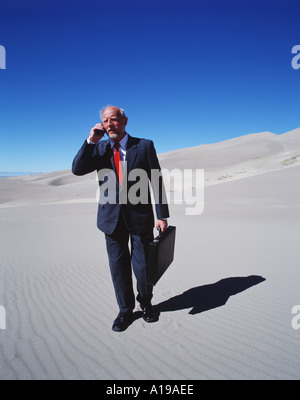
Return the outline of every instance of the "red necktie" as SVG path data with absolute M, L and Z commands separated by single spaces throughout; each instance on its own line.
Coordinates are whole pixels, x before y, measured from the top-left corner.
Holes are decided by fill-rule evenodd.
M 118 142 L 114 144 L 114 161 L 118 177 L 120 185 L 120 186 L 122 185 L 123 173 L 122 169 L 120 153 L 119 150 L 120 145 Z

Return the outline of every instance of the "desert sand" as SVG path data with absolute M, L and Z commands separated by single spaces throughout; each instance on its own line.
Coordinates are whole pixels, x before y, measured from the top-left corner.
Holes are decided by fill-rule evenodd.
M 0 179 L 1 264 L 0 271 L 0 304 L 6 309 L 6 329 L 0 329 L 0 379 L 75 379 L 164 379 L 168 380 L 213 379 L 300 379 L 300 330 L 292 326 L 292 308 L 300 303 L 300 128 L 280 135 L 268 132 L 256 133 L 217 143 L 159 154 L 162 168 L 199 168 L 205 170 L 204 211 L 199 215 L 186 215 L 184 205 L 170 204 L 171 217 L 169 223 L 178 227 L 174 262 L 155 287 L 153 303 L 160 312 L 159 321 L 150 325 L 144 322 L 137 307 L 135 320 L 124 333 L 116 333 L 110 329 L 118 311 L 108 267 L 104 235 L 96 228 L 96 181 L 94 173 L 83 177 L 74 177 L 69 170 L 35 175 Z

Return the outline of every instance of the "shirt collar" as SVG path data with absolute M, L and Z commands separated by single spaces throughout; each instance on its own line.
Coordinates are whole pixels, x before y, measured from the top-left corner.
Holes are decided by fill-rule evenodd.
M 124 137 L 119 143 L 121 148 L 125 150 L 126 150 L 128 138 L 128 134 L 126 133 Z M 109 138 L 111 147 L 113 147 L 115 143 L 116 142 L 114 142 L 110 139 Z

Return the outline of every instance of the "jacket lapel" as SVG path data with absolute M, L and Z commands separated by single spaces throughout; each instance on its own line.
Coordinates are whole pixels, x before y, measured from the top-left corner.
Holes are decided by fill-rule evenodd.
M 127 173 L 131 171 L 133 168 L 134 164 L 137 154 L 137 144 L 133 137 L 132 138 L 129 134 L 128 137 L 128 139 L 126 153 L 127 169 Z
M 111 165 L 114 171 L 115 171 L 114 156 L 113 149 L 111 148 L 110 141 L 108 140 L 106 140 L 103 144 L 99 150 L 99 154 L 101 157 L 105 156 L 105 155 L 109 157 Z

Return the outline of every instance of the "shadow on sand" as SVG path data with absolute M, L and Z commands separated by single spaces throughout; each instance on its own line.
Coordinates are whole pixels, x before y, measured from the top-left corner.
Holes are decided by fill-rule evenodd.
M 264 281 L 266 279 L 260 276 L 252 275 L 247 277 L 232 277 L 223 279 L 215 283 L 192 288 L 183 293 L 158 304 L 155 306 L 155 310 L 159 312 L 173 311 L 192 308 L 188 313 L 193 315 L 225 305 L 230 296 L 235 295 L 247 289 Z

